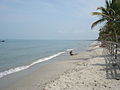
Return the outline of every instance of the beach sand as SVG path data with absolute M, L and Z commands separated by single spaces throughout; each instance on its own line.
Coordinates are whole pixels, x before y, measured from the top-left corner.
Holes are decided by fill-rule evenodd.
M 42 67 L 38 70 L 27 76 L 26 76 L 20 80 L 16 81 L 13 85 L 12 83 L 9 87 L 7 87 L 0 90 L 120 90 L 120 80 L 116 80 L 115 78 L 108 78 L 109 75 L 107 74 L 112 74 L 107 72 L 106 71 L 106 65 L 107 67 L 103 53 L 103 48 L 100 48 L 99 45 L 101 43 L 94 43 L 84 52 L 80 53 L 80 54 L 69 57 L 67 60 L 56 62 L 55 63 L 46 65 Z

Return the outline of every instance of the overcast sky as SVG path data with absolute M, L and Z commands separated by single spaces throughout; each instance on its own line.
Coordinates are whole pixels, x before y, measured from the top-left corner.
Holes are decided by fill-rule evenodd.
M 92 39 L 96 39 L 98 35 L 98 28 L 94 28 L 94 30 L 91 30 L 91 25 L 94 21 L 98 19 L 94 16 L 91 15 L 91 12 L 96 11 L 96 8 L 99 6 L 103 6 L 104 4 L 104 0 L 0 0 L 0 38 L 3 39 L 46 39 L 69 40 L 73 40 Z

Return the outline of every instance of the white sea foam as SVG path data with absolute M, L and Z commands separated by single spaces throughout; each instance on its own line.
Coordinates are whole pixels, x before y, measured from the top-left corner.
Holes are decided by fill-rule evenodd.
M 65 51 L 70 51 L 75 49 L 68 49 Z
M 24 70 L 32 66 L 41 62 L 49 60 L 62 54 L 66 52 L 60 52 L 51 56 L 40 59 L 34 62 L 29 65 L 17 67 L 16 68 L 12 68 L 6 71 L 0 72 L 0 78 L 1 78 L 7 75 L 17 72 Z

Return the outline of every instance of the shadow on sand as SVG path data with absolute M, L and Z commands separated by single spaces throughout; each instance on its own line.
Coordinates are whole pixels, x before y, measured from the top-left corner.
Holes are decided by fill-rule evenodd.
M 110 54 L 108 50 L 104 48 L 103 51 L 102 56 L 100 57 L 104 57 L 105 61 L 105 64 L 94 64 L 97 65 L 107 67 L 101 70 L 106 71 L 106 78 L 109 79 L 113 79 L 120 80 L 120 62 L 117 61 L 120 61 L 120 60 L 115 60 L 113 56 L 111 55 Z

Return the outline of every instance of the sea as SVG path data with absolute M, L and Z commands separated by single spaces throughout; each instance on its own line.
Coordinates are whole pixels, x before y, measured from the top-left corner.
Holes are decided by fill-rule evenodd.
M 93 41 L 87 40 L 5 40 L 5 42 L 0 42 L 0 78 L 2 78 L 13 73 L 19 72 L 23 70 L 28 69 L 40 63 L 46 62 L 55 61 L 54 58 L 59 57 L 59 59 L 57 58 L 56 60 L 65 60 L 60 58 L 64 58 L 69 56 L 69 51 L 72 50 L 73 50 L 73 53 L 79 53 L 85 50 Z

